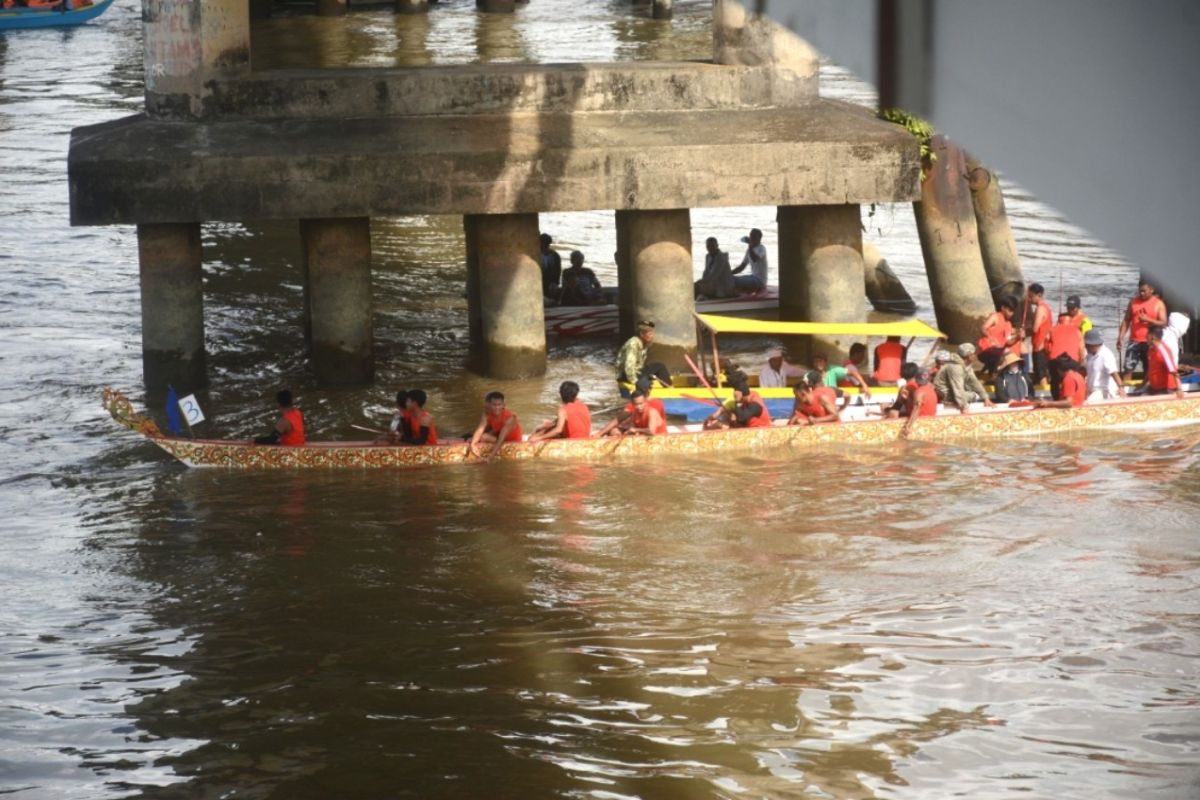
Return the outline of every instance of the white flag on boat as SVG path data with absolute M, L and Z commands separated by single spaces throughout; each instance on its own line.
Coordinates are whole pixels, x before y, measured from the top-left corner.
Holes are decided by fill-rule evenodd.
M 178 400 L 178 405 L 182 414 L 189 425 L 193 426 L 205 420 L 204 416 L 194 394 L 190 394 Z

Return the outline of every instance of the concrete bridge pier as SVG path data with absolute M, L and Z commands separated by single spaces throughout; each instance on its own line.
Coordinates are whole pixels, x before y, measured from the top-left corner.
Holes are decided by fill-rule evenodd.
M 541 273 L 538 247 L 539 227 L 537 213 L 470 215 L 463 217 L 467 248 L 467 279 L 468 309 L 472 342 L 484 361 L 484 371 L 488 376 L 503 379 L 516 379 L 543 375 L 546 367 L 546 346 Z
M 857 204 L 838 205 L 778 206 L 780 320 L 823 322 L 861 322 L 865 320 L 865 299 L 860 208 Z M 788 343 L 791 354 L 806 363 L 815 352 L 826 355 L 831 363 L 839 363 L 847 354 L 853 337 L 804 337 L 808 342 Z
M 1003 196 L 998 178 L 991 170 L 969 154 L 965 154 L 968 185 L 971 193 L 982 259 L 993 300 L 1009 295 L 1019 297 L 1024 295 L 1025 283 L 1015 242 L 1007 215 Z
M 138 224 L 137 229 L 141 297 L 143 377 L 147 395 L 154 401 L 164 398 L 169 384 L 182 396 L 206 387 L 203 311 L 201 244 L 199 223 Z
M 654 361 L 660 361 L 673 369 L 684 367 L 683 353 L 694 353 L 696 348 L 694 311 L 690 213 L 689 209 L 616 211 L 619 320 L 622 336 L 632 336 L 639 320 L 655 322 Z
M 306 330 L 312 367 L 319 382 L 328 385 L 356 385 L 370 382 L 374 373 L 370 269 L 371 251 L 369 218 L 360 217 L 339 219 L 307 219 L 300 222 L 305 283 Z
M 938 326 L 954 344 L 978 341 L 982 322 L 995 309 L 979 245 L 975 213 L 966 175 L 966 164 L 963 152 L 945 137 L 938 135 L 931 138 L 930 146 L 937 158 L 926 170 L 926 177 L 921 183 L 921 200 L 914 204 L 914 211 Z
M 652 19 L 668 20 L 673 17 L 673 0 L 653 0 L 652 7 Z

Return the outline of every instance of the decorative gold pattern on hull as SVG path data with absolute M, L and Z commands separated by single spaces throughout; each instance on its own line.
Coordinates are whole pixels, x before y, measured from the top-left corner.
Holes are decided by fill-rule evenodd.
M 143 435 L 188 466 L 265 469 L 288 468 L 404 468 L 479 462 L 462 443 L 422 447 L 326 442 L 297 447 L 264 446 L 245 441 L 197 440 L 165 436 L 153 421 L 137 414 L 123 394 L 105 389 L 102 403 L 118 423 Z M 587 462 L 652 455 L 704 454 L 788 447 L 804 449 L 819 444 L 883 444 L 899 441 L 902 420 L 864 420 L 836 424 L 675 433 L 666 436 L 504 443 L 496 459 L 514 461 L 539 459 Z M 915 422 L 909 439 L 919 441 L 967 440 L 1004 437 L 1052 435 L 1102 429 L 1170 426 L 1200 423 L 1200 396 L 1143 398 L 1071 409 L 1020 409 L 922 418 Z

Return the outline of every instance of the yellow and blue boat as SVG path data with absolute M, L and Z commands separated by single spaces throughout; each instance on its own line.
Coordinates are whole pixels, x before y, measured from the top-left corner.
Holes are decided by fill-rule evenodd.
M 32 6 L 26 5 L 0 6 L 0 32 L 10 30 L 71 26 L 80 25 L 99 16 L 112 4 L 113 0 L 61 0 L 57 3 Z

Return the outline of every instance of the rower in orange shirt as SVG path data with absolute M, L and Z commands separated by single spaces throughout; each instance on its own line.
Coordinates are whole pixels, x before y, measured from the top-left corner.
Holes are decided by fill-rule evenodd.
M 532 442 L 556 438 L 581 439 L 591 438 L 591 421 L 590 412 L 586 405 L 577 398 L 581 387 L 574 381 L 563 381 L 559 391 L 562 402 L 558 409 L 556 419 L 542 422 L 528 439 Z

